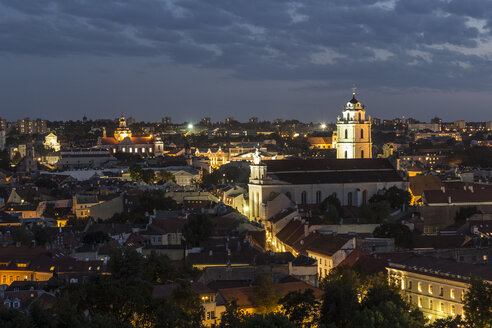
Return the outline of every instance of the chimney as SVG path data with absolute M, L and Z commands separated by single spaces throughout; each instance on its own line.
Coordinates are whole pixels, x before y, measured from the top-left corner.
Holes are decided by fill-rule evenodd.
M 452 202 L 451 196 L 448 196 L 448 203 L 451 204 Z

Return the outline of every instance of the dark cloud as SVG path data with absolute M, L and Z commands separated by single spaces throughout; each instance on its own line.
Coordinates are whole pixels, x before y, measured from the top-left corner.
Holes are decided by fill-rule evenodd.
M 371 1 L 321 0 L 299 1 L 264 0 L 237 1 L 221 0 L 0 0 L 0 55 L 8 56 L 15 55 L 70 58 L 72 56 L 137 57 L 153 59 L 167 58 L 177 65 L 186 65 L 197 68 L 227 72 L 228 78 L 249 81 L 298 81 L 307 83 L 297 87 L 303 89 L 310 85 L 329 85 L 331 89 L 344 88 L 356 81 L 375 90 L 394 89 L 487 90 L 492 83 L 491 41 L 492 3 L 487 0 L 395 0 Z

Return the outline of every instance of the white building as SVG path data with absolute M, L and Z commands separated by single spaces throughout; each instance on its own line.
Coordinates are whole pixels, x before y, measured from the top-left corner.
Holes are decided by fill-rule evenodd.
M 354 88 L 353 97 L 344 107 L 342 117 L 338 116 L 337 131 L 338 140 L 336 145 L 337 151 L 337 158 L 349 159 L 354 158 L 372 158 L 371 124 L 371 117 L 366 115 L 365 106 L 360 103 L 355 97 L 355 90 Z
M 364 204 L 375 194 L 380 190 L 394 186 L 407 190 L 407 184 L 403 179 L 386 159 L 292 159 L 288 160 L 265 161 L 261 163 L 258 159 L 251 167 L 251 172 L 249 184 L 249 218 L 256 221 L 267 219 L 276 213 L 268 208 L 270 201 L 282 193 L 301 208 L 308 208 L 319 205 L 328 196 L 335 194 L 343 206 L 360 206 Z
M 50 134 L 49 134 L 45 137 L 44 146 L 47 149 L 52 149 L 57 152 L 60 151 L 60 144 L 57 139 L 57 136 L 51 132 Z

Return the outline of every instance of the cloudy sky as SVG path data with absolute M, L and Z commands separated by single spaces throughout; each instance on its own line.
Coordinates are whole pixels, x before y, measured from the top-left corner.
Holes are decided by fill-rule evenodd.
M 156 120 L 169 115 L 175 121 L 196 121 L 205 116 L 219 121 L 230 115 L 242 121 L 254 115 L 262 119 L 295 118 L 307 121 L 334 121 L 344 103 L 351 98 L 351 85 L 357 84 L 359 98 L 372 116 L 386 118 L 409 116 L 426 121 L 437 114 L 445 120 L 492 120 L 492 0 L 384 0 L 320 0 L 298 1 L 260 0 L 0 0 L 0 116 L 12 120 L 27 116 L 51 119 L 112 118 L 122 113 L 140 120 Z

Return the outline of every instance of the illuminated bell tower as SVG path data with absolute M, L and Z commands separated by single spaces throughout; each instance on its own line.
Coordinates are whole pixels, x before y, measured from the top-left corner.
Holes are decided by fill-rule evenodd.
M 119 126 L 114 133 L 114 138 L 118 141 L 120 142 L 127 137 L 132 137 L 132 133 L 130 129 L 127 127 L 125 117 L 123 116 L 122 115 L 119 119 Z
M 355 88 L 354 86 L 352 99 L 344 106 L 343 110 L 342 117 L 338 116 L 337 127 L 337 133 L 338 139 L 336 147 L 337 149 L 337 158 L 340 159 L 365 158 L 372 158 L 371 124 L 371 120 L 370 116 L 366 116 L 365 106 L 360 103 L 355 97 Z

